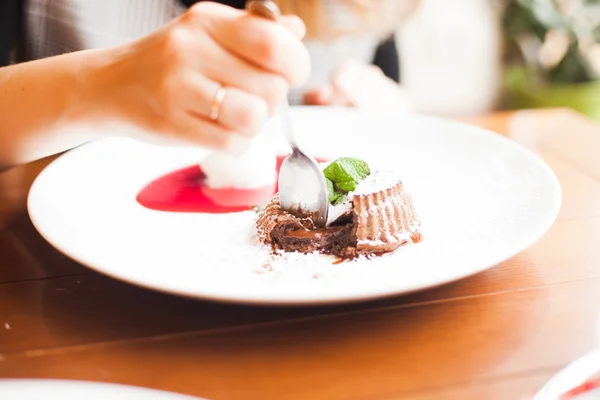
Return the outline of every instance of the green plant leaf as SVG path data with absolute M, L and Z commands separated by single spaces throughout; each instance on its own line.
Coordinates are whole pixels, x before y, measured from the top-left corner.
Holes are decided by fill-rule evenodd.
M 330 203 L 335 205 L 342 201 L 345 194 L 356 189 L 356 184 L 366 178 L 370 173 L 370 169 L 367 163 L 357 158 L 345 157 L 334 161 L 325 168 L 323 172 L 325 176 L 329 193 L 328 198 Z
M 335 205 L 340 203 L 344 197 L 344 193 L 336 189 L 335 185 L 331 180 L 326 178 L 326 180 L 328 191 L 328 200 L 331 204 Z
M 330 198 L 330 203 L 333 205 L 337 205 L 341 203 L 344 197 L 344 194 L 340 192 L 336 192 L 335 196 L 331 199 Z
M 330 179 L 326 178 L 326 180 L 328 191 L 328 196 L 329 202 L 331 202 L 336 198 L 338 193 L 336 192 L 334 184 Z
M 324 176 L 337 184 L 341 189 L 346 190 L 340 184 L 352 186 L 348 183 L 351 182 L 357 183 L 367 177 L 370 173 L 370 169 L 367 163 L 357 158 L 345 157 L 336 160 L 324 169 Z

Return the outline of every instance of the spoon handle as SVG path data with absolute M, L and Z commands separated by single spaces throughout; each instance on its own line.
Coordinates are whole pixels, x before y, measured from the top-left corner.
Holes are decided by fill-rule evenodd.
M 298 147 L 295 140 L 292 127 L 291 114 L 289 109 L 290 107 L 287 98 L 281 105 L 282 110 L 281 114 L 282 118 L 282 122 L 284 126 L 283 130 L 286 138 L 293 151 L 299 151 Z
M 254 0 L 247 2 L 246 9 L 250 14 L 268 19 L 273 21 L 277 21 L 281 14 L 277 5 L 272 0 Z M 284 134 L 293 151 L 299 151 L 293 133 L 289 101 L 286 95 L 286 99 L 281 106 L 281 114 Z

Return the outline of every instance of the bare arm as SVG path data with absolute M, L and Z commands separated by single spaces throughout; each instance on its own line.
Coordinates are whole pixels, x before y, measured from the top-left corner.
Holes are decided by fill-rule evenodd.
M 152 34 L 135 42 L 112 48 L 78 52 L 11 66 L 0 69 L 0 168 L 26 162 L 67 149 L 110 132 L 77 128 L 115 121 L 124 122 L 154 137 L 172 139 L 206 147 L 225 149 L 239 147 L 239 142 L 254 136 L 285 95 L 289 84 L 300 85 L 309 73 L 309 57 L 300 40 L 304 33 L 304 27 L 298 19 L 289 17 L 276 24 L 230 8 L 210 3 L 200 3 L 181 17 Z M 219 85 L 227 89 L 218 120 L 210 119 L 210 107 Z
M 86 97 L 86 85 L 92 76 L 104 66 L 112 50 L 94 50 L 73 53 L 32 62 L 0 68 L 0 168 L 31 161 L 78 145 L 92 139 L 89 130 L 86 134 L 62 129 L 98 115 L 98 109 L 94 109 L 94 102 Z

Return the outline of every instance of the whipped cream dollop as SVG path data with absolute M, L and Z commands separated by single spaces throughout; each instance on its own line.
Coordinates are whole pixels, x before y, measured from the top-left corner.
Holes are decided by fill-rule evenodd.
M 215 151 L 208 155 L 201 163 L 202 169 L 206 175 L 206 185 L 214 189 L 229 188 L 251 189 L 274 185 L 277 179 L 276 170 L 277 157 L 274 146 L 266 135 L 261 135 L 252 139 L 247 149 L 240 154 L 234 155 L 219 151 Z

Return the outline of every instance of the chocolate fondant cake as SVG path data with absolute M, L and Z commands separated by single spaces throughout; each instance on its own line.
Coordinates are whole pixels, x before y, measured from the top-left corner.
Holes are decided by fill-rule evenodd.
M 376 171 L 370 171 L 369 176 L 357 184 L 354 190 L 345 194 L 337 203 L 330 205 L 329 220 L 325 228 L 316 229 L 311 220 L 298 218 L 281 209 L 277 194 L 260 214 L 256 226 L 259 240 L 277 250 L 306 253 L 319 252 L 338 256 L 344 258 L 352 258 L 362 254 L 379 254 L 392 251 L 403 245 L 421 241 L 420 225 L 411 196 L 404 190 L 402 182 L 394 175 Z

